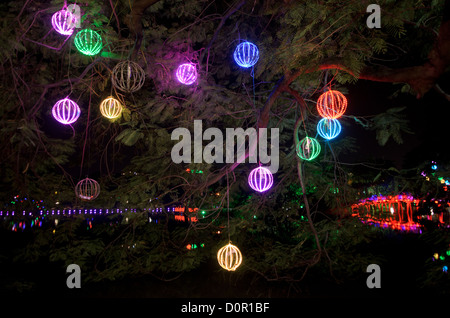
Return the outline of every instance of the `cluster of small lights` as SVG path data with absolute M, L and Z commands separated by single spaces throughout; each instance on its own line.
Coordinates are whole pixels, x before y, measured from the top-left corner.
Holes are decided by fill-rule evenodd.
M 449 247 L 445 252 L 439 254 L 437 252 L 432 255 L 432 261 L 434 262 L 438 262 L 440 267 L 441 267 L 443 273 L 448 274 L 448 266 L 444 264 L 444 265 L 441 263 L 450 257 L 450 244 Z
M 169 207 L 165 208 L 161 207 L 155 208 L 145 208 L 141 210 L 134 208 L 126 209 L 113 208 L 99 209 L 95 208 L 87 209 L 50 209 L 52 210 L 41 209 L 36 212 L 26 211 L 4 210 L 6 211 L 0 210 L 0 217 L 17 216 L 36 216 L 34 215 L 43 216 L 56 216 L 61 215 L 61 216 L 84 215 L 100 215 L 119 214 L 131 212 L 132 213 L 137 213 L 141 211 L 149 213 L 162 213 L 164 212 L 176 214 L 177 213 L 184 213 L 185 209 L 184 207 Z M 187 212 L 194 214 L 198 212 L 198 208 L 188 208 Z M 202 210 L 201 213 L 203 216 L 206 212 Z

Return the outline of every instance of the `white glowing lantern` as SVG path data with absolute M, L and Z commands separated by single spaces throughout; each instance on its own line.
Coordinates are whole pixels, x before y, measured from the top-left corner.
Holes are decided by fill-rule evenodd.
M 75 192 L 77 196 L 78 197 L 83 200 L 88 201 L 95 200 L 93 199 L 97 198 L 100 192 L 100 186 L 97 181 L 94 180 L 89 178 L 82 179 L 84 180 L 79 181 L 75 187 Z
M 140 89 L 144 85 L 145 79 L 145 73 L 143 69 L 136 63 L 132 61 L 122 61 L 116 65 L 112 71 L 111 79 L 114 87 L 124 92 L 131 93 L 136 91 Z

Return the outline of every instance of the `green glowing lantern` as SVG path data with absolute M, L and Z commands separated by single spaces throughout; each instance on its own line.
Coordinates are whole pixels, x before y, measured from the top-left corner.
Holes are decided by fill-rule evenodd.
M 297 144 L 296 149 L 297 154 L 301 159 L 305 160 L 310 161 L 314 159 L 320 154 L 321 148 L 321 147 L 319 143 L 315 138 L 309 137 L 305 137 Z
M 102 47 L 102 39 L 99 33 L 93 30 L 89 29 L 83 29 L 77 33 L 74 39 L 74 43 L 77 49 L 83 54 L 91 56 L 97 54 L 101 51 Z

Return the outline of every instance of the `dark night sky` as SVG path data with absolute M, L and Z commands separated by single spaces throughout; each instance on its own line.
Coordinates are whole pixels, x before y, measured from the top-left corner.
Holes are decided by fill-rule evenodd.
M 403 112 L 409 121 L 408 127 L 414 134 L 402 133 L 403 143 L 398 145 L 391 137 L 385 146 L 380 146 L 377 141 L 375 131 L 367 131 L 349 117 L 345 118 L 347 125 L 343 126 L 343 133 L 354 137 L 360 151 L 355 155 L 354 160 L 364 160 L 368 158 L 378 158 L 393 161 L 397 168 L 409 168 L 425 160 L 444 160 L 449 158 L 448 141 L 447 114 L 449 103 L 445 98 L 434 90 L 430 90 L 421 100 L 410 94 L 402 93 L 395 98 L 390 99 L 389 96 L 396 90 L 400 88 L 401 84 L 397 85 L 360 80 L 354 85 L 349 87 L 347 115 L 362 116 L 376 115 L 383 112 L 392 107 L 407 107 Z

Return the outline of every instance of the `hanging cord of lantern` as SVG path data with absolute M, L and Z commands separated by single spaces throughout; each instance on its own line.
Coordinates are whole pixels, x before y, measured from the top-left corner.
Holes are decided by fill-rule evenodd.
M 230 230 L 230 221 L 229 204 L 229 185 L 228 170 L 226 174 L 227 184 L 227 220 L 228 238 L 228 243 L 231 243 Z
M 81 179 L 81 177 L 83 169 L 85 154 L 89 128 L 90 122 L 91 103 L 92 99 L 92 92 L 93 76 L 91 76 L 91 83 L 89 87 L 89 92 L 90 90 L 89 97 L 88 110 L 86 123 L 85 138 L 83 146 L 82 156 L 81 161 L 80 168 L 80 172 L 79 179 Z M 88 146 L 89 148 L 89 152 L 88 150 L 89 155 L 88 162 L 90 159 L 90 146 Z
M 297 158 L 297 164 L 298 176 L 302 190 L 304 203 L 307 216 L 307 220 L 314 236 L 317 247 L 318 253 L 314 256 L 313 263 L 317 263 L 319 261 L 322 250 L 318 236 L 317 232 L 312 221 L 309 203 L 306 194 L 306 189 L 303 180 L 303 174 L 302 170 L 303 160 L 300 160 L 300 158 Z M 295 124 L 294 131 L 294 142 L 297 146 L 299 142 L 298 133 L 301 123 L 303 123 L 306 134 L 306 128 L 304 123 L 304 119 L 303 112 L 306 111 L 306 104 L 303 100 L 300 111 L 301 113 Z

